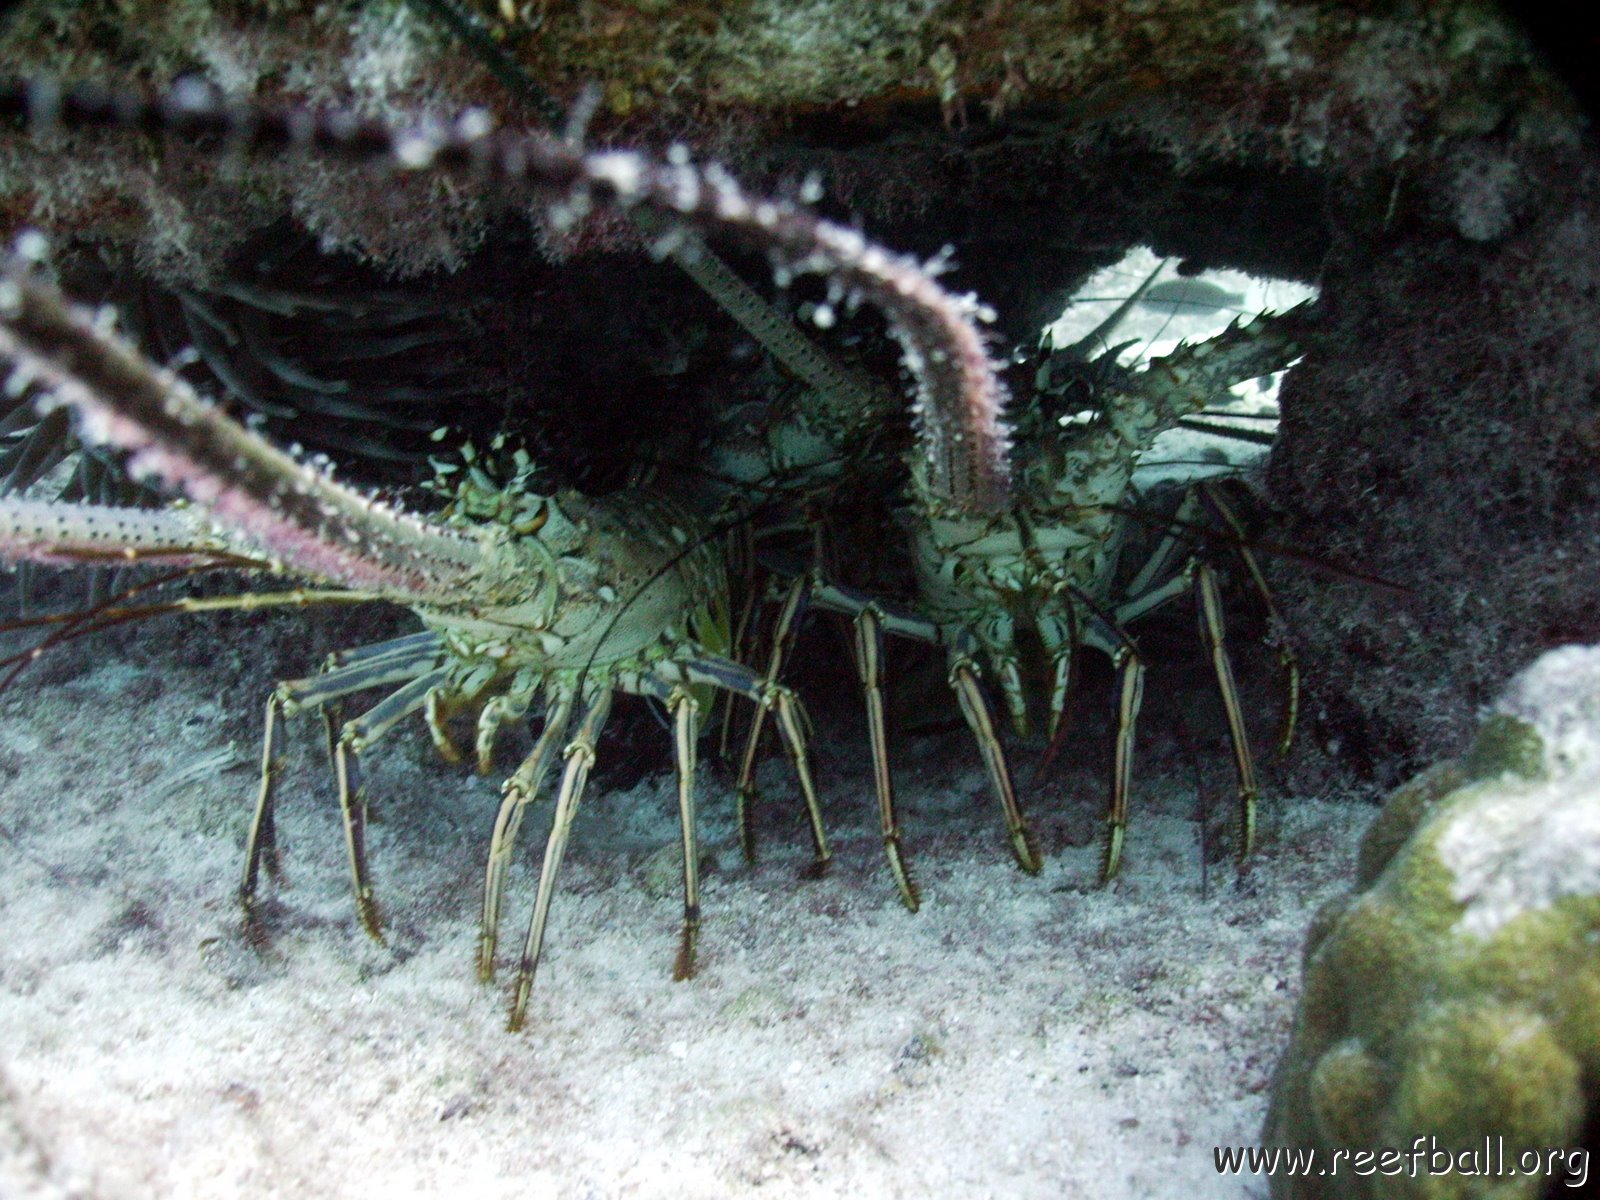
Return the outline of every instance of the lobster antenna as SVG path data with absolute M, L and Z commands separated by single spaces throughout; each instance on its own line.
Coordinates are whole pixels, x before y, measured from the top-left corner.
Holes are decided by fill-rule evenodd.
M 889 408 L 888 399 L 874 380 L 837 362 L 781 311 L 760 295 L 698 236 L 672 235 L 662 220 L 646 211 L 628 212 L 641 234 L 653 241 L 709 297 L 779 363 L 819 392 L 834 412 L 859 427 L 868 424 L 873 413 Z M 555 132 L 574 120 L 490 34 L 478 15 L 465 11 L 459 0 L 411 0 L 413 5 L 434 15 L 515 95 L 535 110 L 546 127 Z
M 1214 436 L 1257 445 L 1271 446 L 1277 443 L 1277 433 L 1263 430 L 1245 429 L 1211 423 L 1198 417 L 1185 417 L 1179 419 L 1178 426 L 1210 434 Z M 1233 418 L 1236 414 L 1224 414 Z
M 121 602 L 138 593 L 212 570 L 233 568 L 234 564 L 218 563 L 172 572 L 132 587 L 107 600 L 79 612 L 25 618 L 0 624 L 0 633 L 49 624 L 61 625 L 31 648 L 0 659 L 0 666 L 13 668 L 0 681 L 0 695 L 5 692 L 28 666 L 59 645 L 121 624 L 173 613 L 190 613 L 210 611 L 237 611 L 271 607 L 307 607 L 317 604 L 367 603 L 385 598 L 377 594 L 352 590 L 322 591 L 299 589 L 276 593 L 253 593 L 216 597 L 186 597 L 171 601 L 124 607 Z
M 1221 530 L 1198 521 L 1169 517 L 1157 517 L 1134 507 L 1109 503 L 1098 506 L 1107 511 L 1128 517 L 1147 525 L 1184 530 L 1195 535 L 1196 541 L 1218 542 L 1235 549 L 1256 551 L 1297 562 L 1326 574 L 1387 590 L 1398 595 L 1411 596 L 1413 589 L 1379 575 L 1335 562 L 1282 543 L 1251 540 L 1235 529 Z
M 215 143 L 224 153 L 308 153 L 324 160 L 466 179 L 509 187 L 538 201 L 553 228 L 570 227 L 598 205 L 617 212 L 650 211 L 688 229 L 720 233 L 767 252 L 779 283 L 799 274 L 821 275 L 839 303 L 868 303 L 882 312 L 916 386 L 914 405 L 930 486 L 936 495 L 969 512 L 996 512 L 1008 503 L 1010 430 L 1003 413 L 1008 396 L 979 324 L 994 316 L 975 296 L 953 294 L 936 281 L 937 265 L 887 251 L 856 230 L 821 218 L 799 203 L 750 195 L 720 166 L 695 166 L 682 146 L 669 152 L 664 163 L 627 151 L 586 152 L 546 134 L 497 131 L 483 110 L 469 111 L 452 125 L 425 124 L 404 128 L 334 110 L 276 107 L 229 99 L 199 80 L 189 78 L 158 99 L 79 88 L 63 91 L 48 81 L 0 82 L 0 116 L 46 131 L 57 127 L 135 129 Z
M 185 568 L 139 584 L 132 585 L 113 595 L 105 597 L 88 609 L 23 616 L 0 621 L 0 633 L 9 633 L 49 625 L 66 624 L 85 619 L 108 606 L 117 606 L 141 592 L 153 589 L 164 584 L 215 570 L 240 570 L 261 569 L 262 564 L 254 560 L 240 558 L 235 561 L 231 556 L 219 555 L 216 559 L 191 564 Z M 118 565 L 128 565 L 121 557 L 108 554 L 104 556 L 85 555 L 83 560 L 87 563 L 116 561 Z
M 1109 337 L 1122 322 L 1133 307 L 1146 293 L 1169 262 L 1170 258 L 1162 258 L 1149 274 L 1104 320 L 1085 336 L 1062 350 L 1069 355 L 1083 361 L 1088 361 L 1092 350 L 1097 346 L 1104 348 L 1109 345 Z
M 413 7 L 427 13 L 445 27 L 473 53 L 499 82 L 522 103 L 534 111 L 547 127 L 554 128 L 563 120 L 563 107 L 496 40 L 479 15 L 457 0 L 409 0 Z

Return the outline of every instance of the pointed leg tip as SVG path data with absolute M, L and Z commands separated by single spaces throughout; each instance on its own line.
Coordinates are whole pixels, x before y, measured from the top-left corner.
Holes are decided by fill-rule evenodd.
M 383 923 L 380 910 L 376 902 L 368 897 L 358 902 L 360 922 L 364 931 L 381 946 L 387 945 L 383 929 Z
M 693 979 L 697 970 L 697 929 L 685 928 L 682 932 L 679 948 L 674 963 L 672 978 L 674 982 L 683 982 Z
M 1106 843 L 1102 860 L 1100 882 L 1103 887 L 1114 881 L 1119 871 L 1122 851 L 1122 833 L 1119 828 L 1110 834 Z
M 892 835 L 885 838 L 885 847 L 892 874 L 895 880 L 900 897 L 907 910 L 913 913 L 919 911 L 921 903 L 920 890 L 910 869 L 905 860 L 904 852 L 897 836 Z
M 753 866 L 757 860 L 757 847 L 755 834 L 752 825 L 753 806 L 756 799 L 753 787 L 741 787 L 738 792 L 736 813 L 739 845 L 746 865 Z
M 1013 851 L 1020 868 L 1029 875 L 1037 875 L 1041 873 L 1043 865 L 1043 857 L 1031 828 L 1023 827 L 1016 832 L 1012 841 Z
M 271 949 L 271 942 L 264 923 L 254 911 L 246 913 L 242 926 L 242 931 L 245 942 L 257 953 L 264 954 Z
M 907 910 L 913 914 L 920 910 L 922 900 L 919 886 L 909 871 L 902 865 L 900 871 L 895 875 L 901 900 Z
M 532 983 L 531 974 L 525 969 L 520 973 L 512 994 L 512 1004 L 507 1017 L 506 1029 L 510 1034 L 522 1031 L 525 1025 L 527 1009 Z

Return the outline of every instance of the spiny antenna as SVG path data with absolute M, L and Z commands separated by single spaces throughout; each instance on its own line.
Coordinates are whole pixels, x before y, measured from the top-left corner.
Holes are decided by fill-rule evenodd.
M 472 109 L 452 123 L 433 122 L 402 128 L 340 111 L 270 106 L 225 98 L 217 89 L 191 78 L 158 99 L 86 88 L 62 89 L 48 82 L 0 83 L 0 115 L 40 131 L 59 127 L 132 129 L 184 139 L 228 154 L 301 153 L 356 165 L 375 165 L 406 172 L 437 172 L 536 197 L 555 227 L 570 226 L 597 206 L 654 211 L 698 231 L 732 236 L 768 253 L 780 282 L 800 273 L 825 276 L 833 302 L 868 303 L 882 311 L 917 387 L 915 404 L 931 493 L 964 511 L 994 511 L 1007 503 L 1009 430 L 1002 415 L 1007 396 L 978 324 L 992 316 L 973 296 L 953 296 L 935 280 L 936 269 L 878 246 L 857 231 L 829 222 L 791 201 L 750 197 L 719 167 L 694 165 L 680 146 L 663 163 L 630 151 L 590 152 L 547 134 L 496 131 L 487 112 Z
M 70 404 L 78 413 L 84 438 L 129 450 L 131 472 L 156 476 L 204 506 L 217 520 L 284 565 L 277 568 L 390 595 L 397 600 L 426 599 L 465 579 L 479 560 L 474 539 L 394 510 L 335 482 L 256 438 L 203 400 L 177 375 L 153 368 L 91 313 L 69 307 L 36 270 L 44 239 L 34 234 L 22 239 L 19 251 L 0 276 L 0 356 L 14 364 L 11 379 L 41 380 L 49 392 L 42 404 Z

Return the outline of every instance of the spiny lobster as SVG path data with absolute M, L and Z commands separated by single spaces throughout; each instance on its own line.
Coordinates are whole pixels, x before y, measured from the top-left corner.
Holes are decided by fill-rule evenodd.
M 1233 515 L 1220 496 L 1203 484 L 1186 491 L 1151 555 L 1130 573 L 1120 561 L 1143 505 L 1132 484 L 1136 464 L 1161 433 L 1216 401 L 1234 385 L 1283 368 L 1300 356 L 1308 327 L 1303 309 L 1228 327 L 1214 339 L 1180 347 L 1135 372 L 1104 365 L 1105 384 L 1088 420 L 1062 419 L 1043 405 L 1025 409 L 1017 431 L 1015 502 L 1006 511 L 985 514 L 939 495 L 913 463 L 910 529 L 917 572 L 919 620 L 906 634 L 949 647 L 952 669 L 980 655 L 997 680 L 1015 731 L 1025 737 L 1030 726 L 1028 679 L 1042 680 L 1047 737 L 1053 742 L 1061 731 L 1078 645 L 1091 647 L 1109 656 L 1117 672 L 1115 748 L 1101 868 L 1102 880 L 1117 874 L 1126 829 L 1135 727 L 1142 697 L 1145 665 L 1125 626 L 1192 589 L 1197 603 L 1199 631 L 1225 707 L 1238 782 L 1240 859 L 1254 847 L 1257 788 L 1249 741 L 1226 646 L 1221 598 L 1215 569 L 1192 549 L 1207 507 L 1221 519 L 1273 621 L 1288 687 L 1278 745 L 1288 747 L 1298 705 L 1298 672 L 1264 582 Z M 985 756 L 998 762 L 1002 752 L 998 740 L 988 739 Z
M 806 802 L 817 872 L 829 859 L 810 774 L 801 707 L 788 689 L 727 657 L 725 568 L 705 523 L 669 497 L 634 490 L 600 500 L 529 492 L 527 473 L 487 488 L 470 472 L 442 516 L 418 517 L 377 502 L 278 451 L 204 402 L 176 376 L 145 361 L 95 314 L 73 310 L 41 275 L 42 237 L 29 234 L 0 282 L 0 355 L 14 364 L 7 387 L 38 390 L 40 407 L 70 406 L 84 440 L 129 451 L 131 470 L 185 494 L 197 507 L 147 513 L 12 500 L 0 507 L 0 555 L 15 561 L 102 562 L 109 558 L 183 565 L 220 565 L 312 579 L 313 587 L 236 599 L 239 605 L 385 601 L 412 608 L 425 631 L 336 655 L 320 675 L 282 684 L 267 701 L 261 783 L 240 896 L 253 914 L 259 871 L 275 865 L 274 803 L 283 750 L 281 718 L 372 687 L 397 689 L 337 733 L 335 759 L 351 875 L 362 925 L 379 937 L 379 916 L 366 866 L 359 753 L 405 716 L 421 712 L 442 751 L 454 753 L 443 720 L 457 707 L 478 707 L 476 754 L 485 767 L 499 728 L 543 696 L 547 719 L 532 751 L 506 783 L 487 867 L 479 973 L 492 974 L 501 896 L 516 830 L 558 746 L 565 762 L 533 916 L 519 966 L 509 1025 L 522 1026 L 557 871 L 615 691 L 656 697 L 672 712 L 684 853 L 684 919 L 675 975 L 692 974 L 699 919 L 693 783 L 696 735 L 707 691 L 722 690 L 775 712 Z M 978 510 L 1005 502 L 1007 431 L 998 414 L 1004 395 L 974 321 L 976 302 L 948 295 L 925 268 L 790 203 L 750 198 L 720 169 L 696 166 L 676 150 L 664 164 L 630 152 L 589 153 L 548 135 L 496 133 L 481 112 L 455 123 L 402 129 L 336 112 L 274 109 L 226 99 L 204 84 L 184 84 L 159 100 L 34 84 L 0 86 L 0 115 L 38 127 L 118 127 L 211 141 L 224 153 L 298 152 L 397 170 L 449 172 L 529 198 L 554 223 L 572 222 L 597 204 L 645 211 L 666 224 L 665 238 L 683 229 L 733 235 L 766 249 L 780 273 L 822 273 L 840 298 L 881 308 L 915 379 L 928 486 Z M 226 604 L 193 599 L 164 606 L 171 612 Z
M 1221 541 L 1233 544 L 1269 614 L 1288 686 L 1278 748 L 1288 748 L 1298 707 L 1298 669 L 1263 579 L 1235 517 L 1218 493 L 1203 484 L 1186 490 L 1174 513 L 1154 521 L 1165 531 L 1146 561 L 1129 571 L 1120 559 L 1146 508 L 1133 483 L 1135 467 L 1159 435 L 1216 402 L 1236 384 L 1285 368 L 1300 355 L 1312 327 L 1305 306 L 1229 328 L 1213 339 L 1183 346 L 1137 371 L 1117 365 L 1119 347 L 1089 359 L 1127 305 L 1081 342 L 1050 353 L 1040 368 L 1036 402 L 1016 409 L 1013 503 L 989 510 L 943 494 L 915 456 L 910 460 L 902 518 L 915 574 L 916 599 L 904 604 L 844 585 L 816 569 L 802 575 L 782 600 L 768 673 L 777 676 L 808 604 L 846 615 L 854 624 L 854 655 L 866 702 L 882 835 L 902 900 L 914 912 L 921 900 L 905 860 L 890 771 L 883 691 L 886 634 L 945 648 L 949 678 L 1000 803 L 1013 853 L 1024 871 L 1039 872 L 1042 859 L 1016 795 L 1012 774 L 981 680 L 994 680 L 1018 737 L 1029 734 L 1031 708 L 1044 711 L 1051 748 L 1061 733 L 1078 647 L 1087 645 L 1108 655 L 1116 670 L 1116 739 L 1101 865 L 1103 881 L 1119 870 L 1128 815 L 1134 738 L 1146 667 L 1124 626 L 1192 589 L 1198 605 L 1200 633 L 1224 703 L 1238 782 L 1240 859 L 1254 844 L 1257 791 L 1254 762 L 1225 640 L 1217 572 L 1195 552 L 1197 525 L 1208 510 L 1223 522 Z M 1093 408 L 1068 414 L 1049 399 L 1051 369 L 1073 369 L 1095 379 Z M 759 712 L 746 745 L 744 773 L 747 777 L 763 726 Z M 821 420 L 816 427 L 838 431 L 837 421 Z

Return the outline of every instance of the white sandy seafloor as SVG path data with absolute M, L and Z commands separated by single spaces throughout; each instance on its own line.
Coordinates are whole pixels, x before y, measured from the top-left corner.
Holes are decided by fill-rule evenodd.
M 1152 669 L 1125 872 L 1114 888 L 1093 887 L 1104 780 L 1103 717 L 1080 762 L 1023 791 L 1050 858 L 1037 879 L 1013 867 L 971 745 L 961 730 L 895 741 L 910 850 L 926 896 L 921 914 L 903 911 L 881 863 L 862 733 L 845 706 L 819 724 L 817 755 L 837 864 L 824 881 L 796 881 L 808 853 L 781 758 L 764 767 L 763 858 L 747 869 L 734 846 L 728 777 L 702 764 L 702 816 L 710 857 L 698 978 L 670 981 L 680 911 L 669 854 L 677 825 L 669 772 L 590 796 L 575 828 L 526 1033 L 505 1032 L 506 982 L 480 987 L 472 971 L 481 864 L 498 785 L 439 763 L 418 725 L 404 726 L 368 757 L 383 820 L 372 832 L 372 859 L 391 939 L 381 948 L 359 931 L 349 898 L 331 783 L 314 722 L 296 722 L 279 826 L 291 886 L 276 893 L 271 950 L 261 954 L 243 939 L 234 893 L 256 776 L 259 705 L 270 683 L 365 635 L 360 615 L 258 615 L 154 622 L 77 642 L 46 658 L 0 699 L 0 1192 L 4 1197 L 872 1197 L 1262 1197 L 1266 1182 L 1217 1176 L 1211 1147 L 1255 1140 L 1299 985 L 1299 943 L 1314 906 L 1342 886 L 1371 806 L 1282 796 L 1267 782 L 1261 850 L 1241 879 L 1222 856 L 1201 879 L 1192 760 L 1174 746 L 1160 667 Z M 1222 855 L 1230 766 L 1217 717 L 1192 719 Z M 529 819 L 506 938 L 520 944 L 549 805 Z M 517 729 L 500 756 L 508 769 L 529 742 Z M 1037 750 L 1019 749 L 1019 775 L 1028 782 Z

